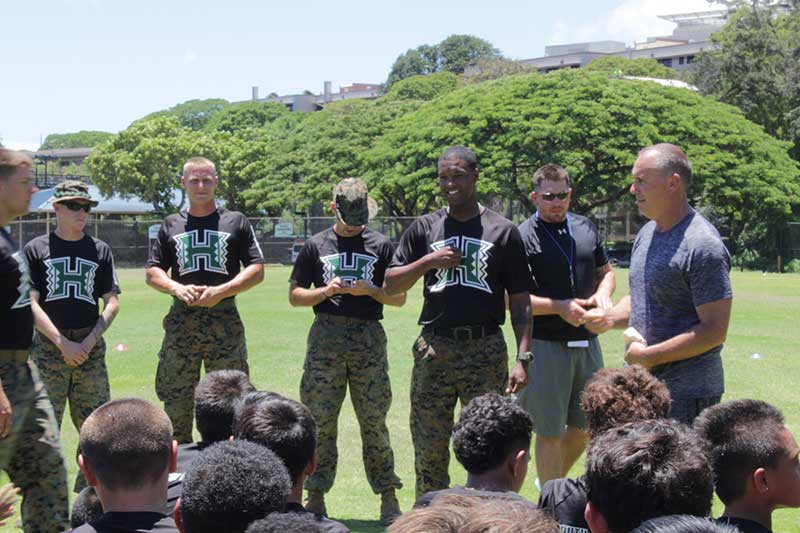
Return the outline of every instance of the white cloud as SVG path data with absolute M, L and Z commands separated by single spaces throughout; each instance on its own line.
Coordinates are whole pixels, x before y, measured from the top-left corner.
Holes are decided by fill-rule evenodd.
M 621 0 L 611 11 L 595 20 L 577 22 L 564 18 L 557 20 L 547 44 L 561 44 L 601 40 L 622 41 L 631 46 L 635 41 L 642 41 L 651 36 L 670 35 L 676 24 L 657 18 L 661 15 L 706 11 L 720 9 L 719 4 L 713 4 L 706 0 L 671 0 L 667 2 L 660 0 Z
M 184 53 L 183 61 L 185 65 L 189 65 L 198 61 L 198 55 L 192 48 L 187 48 Z

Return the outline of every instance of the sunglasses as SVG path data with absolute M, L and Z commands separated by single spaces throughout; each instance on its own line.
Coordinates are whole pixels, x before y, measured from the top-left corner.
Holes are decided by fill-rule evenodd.
M 563 200 L 569 196 L 570 190 L 562 192 L 556 193 L 549 192 L 541 193 L 537 193 L 537 197 L 545 201 L 553 201 L 554 199 Z
M 64 206 L 71 211 L 76 212 L 82 210 L 88 213 L 91 211 L 91 205 L 72 201 L 64 201 L 59 203 Z

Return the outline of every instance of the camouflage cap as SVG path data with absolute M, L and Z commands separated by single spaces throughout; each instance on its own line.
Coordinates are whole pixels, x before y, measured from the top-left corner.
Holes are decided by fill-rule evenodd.
M 99 202 L 92 199 L 89 190 L 88 184 L 75 180 L 66 180 L 55 185 L 55 193 L 51 201 L 52 203 L 56 203 L 69 200 L 86 200 L 92 207 L 97 206 Z
M 366 225 L 370 219 L 374 217 L 377 212 L 377 203 L 368 196 L 368 189 L 366 185 L 362 180 L 355 178 L 345 178 L 338 183 L 334 189 L 334 202 L 336 206 L 337 217 L 345 224 L 349 226 L 357 226 Z

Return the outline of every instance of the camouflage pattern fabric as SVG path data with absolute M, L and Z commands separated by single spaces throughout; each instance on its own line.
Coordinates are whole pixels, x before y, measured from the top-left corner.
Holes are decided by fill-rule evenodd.
M 249 374 L 244 327 L 232 298 L 212 308 L 190 307 L 175 301 L 163 321 L 163 326 L 165 333 L 160 352 L 155 384 L 157 394 L 173 424 L 174 438 L 180 443 L 193 442 L 192 434 L 194 401 L 194 389 L 200 378 L 201 363 L 207 372 L 226 369 L 240 370 Z
M 11 481 L 20 488 L 23 498 L 21 507 L 23 528 L 25 532 L 56 532 L 66 530 L 69 526 L 66 470 L 52 408 L 46 391 L 39 379 L 38 372 L 34 362 L 13 362 L 0 354 L 0 377 L 4 391 L 12 405 L 12 430 L 7 438 L 0 440 L 0 468 L 6 470 Z
M 461 402 L 462 407 L 475 397 L 488 392 L 503 393 L 507 382 L 508 374 L 507 348 L 502 332 L 472 340 L 455 340 L 435 335 L 425 327 L 413 345 L 414 364 L 411 385 L 411 407 L 410 420 L 412 439 L 415 453 L 416 497 L 431 491 L 450 487 L 449 466 L 450 455 L 449 444 L 454 423 L 454 411 L 457 401 Z
M 317 315 L 308 335 L 307 351 L 300 388 L 301 401 L 309 408 L 318 424 L 317 467 L 314 473 L 306 479 L 305 489 L 328 492 L 333 485 L 336 472 L 338 453 L 336 442 L 338 433 L 337 420 L 348 386 L 355 413 L 359 423 L 362 442 L 362 456 L 369 484 L 376 494 L 403 486 L 394 469 L 394 456 L 386 423 L 386 418 L 392 399 L 386 348 L 387 340 L 382 325 L 377 321 L 321 314 Z
M 48 339 L 37 332 L 34 337 L 31 356 L 37 366 L 41 379 L 47 390 L 53 409 L 58 429 L 61 425 L 67 400 L 69 400 L 70 414 L 75 429 L 79 431 L 86 418 L 98 407 L 110 400 L 110 390 L 105 357 L 106 347 L 104 339 L 100 338 L 85 363 L 77 367 L 71 367 L 65 364 L 59 349 Z M 80 343 L 93 328 L 85 328 L 85 333 L 61 332 L 69 339 Z

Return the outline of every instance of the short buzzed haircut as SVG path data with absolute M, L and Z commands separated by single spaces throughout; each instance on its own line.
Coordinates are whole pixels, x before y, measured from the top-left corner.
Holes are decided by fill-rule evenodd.
M 559 533 L 559 525 L 543 511 L 537 508 L 531 503 L 523 501 L 500 498 L 487 500 L 480 505 L 469 509 L 468 518 L 464 525 L 459 529 L 459 533 Z
M 280 459 L 270 449 L 255 443 L 240 440 L 218 442 L 205 449 L 190 466 L 184 478 L 179 510 L 185 533 L 243 533 L 251 522 L 265 517 L 273 511 L 284 512 L 287 497 L 291 487 L 289 476 Z
M 210 160 L 204 157 L 192 157 L 184 163 L 182 174 L 186 179 L 194 172 L 200 169 L 210 169 L 216 176 L 216 171 L 215 164 Z
M 194 398 L 196 423 L 203 442 L 212 443 L 229 438 L 232 433 L 232 428 L 236 409 L 246 394 L 255 390 L 247 375 L 239 370 L 221 370 L 208 373 L 196 386 Z
M 674 514 L 687 514 L 706 517 L 711 511 L 713 492 L 713 474 L 704 441 L 692 429 L 672 419 L 659 419 L 634 422 L 610 429 L 592 438 L 587 449 L 586 474 L 589 501 L 607 522 L 610 533 L 628 532 L 650 518 Z
M 4 148 L 0 148 L 0 179 L 4 180 L 10 177 L 16 173 L 20 167 L 33 168 L 33 161 L 28 155 L 22 152 Z
M 694 428 L 710 444 L 711 458 L 716 479 L 716 491 L 721 501 L 727 505 L 745 496 L 747 480 L 757 468 L 775 468 L 783 454 L 787 452 L 781 440 L 781 433 L 784 428 L 784 417 L 778 409 L 760 400 L 744 399 L 719 404 L 706 409 L 694 420 Z
M 671 404 L 671 395 L 666 385 L 639 364 L 621 368 L 606 368 L 597 371 L 586 385 L 581 396 L 581 406 L 587 418 L 587 431 L 592 437 L 612 427 L 640 420 L 667 418 Z
M 85 421 L 80 430 L 80 453 L 104 487 L 110 490 L 141 488 L 156 483 L 168 470 L 172 447 L 172 424 L 165 412 L 148 401 L 134 398 L 112 400 L 97 408 Z
M 468 148 L 463 146 L 452 146 L 445 149 L 438 160 L 438 165 L 444 161 L 453 160 L 461 160 L 466 164 L 466 169 L 470 172 L 475 172 L 477 169 L 477 158 L 474 152 Z
M 511 452 L 522 449 L 529 451 L 533 426 L 531 417 L 523 408 L 510 397 L 488 392 L 471 400 L 463 409 L 453 431 L 453 447 L 456 458 L 469 473 L 479 474 L 495 469 L 503 463 Z
M 685 152 L 676 145 L 668 143 L 661 143 L 643 148 L 638 155 L 640 156 L 648 152 L 654 152 L 656 155 L 655 161 L 656 167 L 667 175 L 678 174 L 682 182 L 687 188 L 691 182 L 693 173 L 692 166 Z
M 257 402 L 242 406 L 236 419 L 233 434 L 235 438 L 250 441 L 266 446 L 276 453 L 288 470 L 293 483 L 302 473 L 313 457 L 316 449 L 317 425 L 309 409 L 299 402 L 285 398 L 276 398 L 266 397 Z
M 305 513 L 289 512 L 283 513 L 273 512 L 266 517 L 250 524 L 245 533 L 324 533 L 325 529 L 314 515 L 310 513 Z
M 387 533 L 417 533 L 421 532 L 430 533 L 458 533 L 467 521 L 468 506 L 442 505 L 437 504 L 424 507 L 413 508 L 400 516 L 387 528 Z
M 562 167 L 556 164 L 547 164 L 542 166 L 535 171 L 533 176 L 534 188 L 538 189 L 543 181 L 565 182 L 568 188 L 570 185 L 570 178 L 568 172 Z
M 668 515 L 647 520 L 631 532 L 634 533 L 739 533 L 739 529 L 734 526 L 721 524 L 708 519 L 690 515 Z

